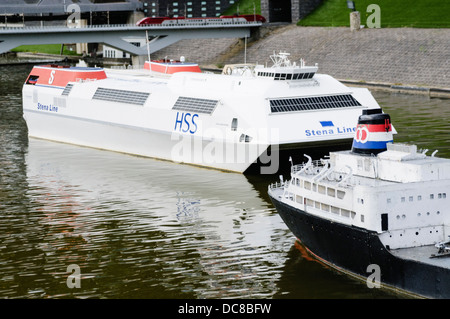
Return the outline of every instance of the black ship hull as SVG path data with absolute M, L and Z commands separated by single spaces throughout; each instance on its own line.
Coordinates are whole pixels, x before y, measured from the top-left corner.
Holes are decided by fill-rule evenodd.
M 338 223 L 318 217 L 286 204 L 270 196 L 272 201 L 281 217 L 290 230 L 307 249 L 320 260 L 339 270 L 365 280 L 373 273 L 373 269 L 367 266 L 374 265 L 379 266 L 381 276 L 380 281 L 381 285 L 413 296 L 429 298 L 450 298 L 450 269 L 438 267 L 412 260 L 403 259 L 393 255 L 381 242 L 377 233 L 361 228 Z

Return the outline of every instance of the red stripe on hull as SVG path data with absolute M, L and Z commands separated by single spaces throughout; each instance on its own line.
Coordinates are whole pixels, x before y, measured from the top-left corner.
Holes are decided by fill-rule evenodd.
M 200 73 L 201 71 L 198 65 L 198 64 L 193 63 L 171 62 L 162 62 L 152 61 L 151 66 L 151 71 L 167 74 L 173 74 L 179 72 L 193 72 Z M 144 65 L 144 69 L 150 70 L 149 62 L 147 60 Z
M 91 81 L 103 79 L 107 78 L 106 74 L 104 70 L 99 68 L 87 68 L 67 67 L 63 67 L 48 65 L 42 66 L 35 66 L 30 73 L 29 80 L 28 78 L 27 83 L 31 84 L 51 86 L 58 87 L 65 87 L 69 82 L 86 81 Z

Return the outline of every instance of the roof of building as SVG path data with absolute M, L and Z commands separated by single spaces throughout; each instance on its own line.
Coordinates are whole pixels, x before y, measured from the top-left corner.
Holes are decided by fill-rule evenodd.
M 71 13 L 75 10 L 73 5 L 78 5 L 80 9 L 80 12 L 113 11 L 134 11 L 138 9 L 142 9 L 143 5 L 139 0 L 2 0 L 0 3 L 0 15 L 9 14 L 55 14 L 53 15 Z

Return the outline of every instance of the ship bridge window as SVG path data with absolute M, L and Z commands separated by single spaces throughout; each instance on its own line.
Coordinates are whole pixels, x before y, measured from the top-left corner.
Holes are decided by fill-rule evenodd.
M 184 97 L 180 96 L 177 100 L 172 109 L 175 110 L 193 112 L 195 113 L 212 114 L 216 107 L 219 101 L 217 100 L 213 100 L 196 98 Z M 237 120 L 236 123 L 237 125 Z
M 278 73 L 262 72 L 258 72 L 258 76 L 265 77 L 273 77 L 275 81 L 276 80 L 296 80 L 309 79 L 313 78 L 313 77 L 315 73 L 314 72 L 310 73 Z
M 125 103 L 140 105 L 144 105 L 150 93 L 124 90 L 112 89 L 106 88 L 102 88 L 98 87 L 92 99 L 108 101 L 114 102 Z
M 330 109 L 362 106 L 352 95 L 348 94 L 346 95 L 334 95 L 330 96 L 310 97 L 297 98 L 275 99 L 271 99 L 270 102 L 271 112 L 274 113 L 300 111 L 318 110 L 325 109 Z
M 26 84 L 34 85 L 36 84 L 39 77 L 40 76 L 34 75 L 30 75 L 26 82 Z

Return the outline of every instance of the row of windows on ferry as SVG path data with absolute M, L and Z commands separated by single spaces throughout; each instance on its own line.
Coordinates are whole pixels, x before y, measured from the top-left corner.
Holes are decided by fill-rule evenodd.
M 342 200 L 345 196 L 345 191 L 335 189 L 331 187 L 327 187 L 323 185 L 312 183 L 308 181 L 297 178 L 293 178 L 292 183 L 297 186 L 302 187 L 305 189 L 320 193 L 321 194 L 325 194 L 331 197 L 336 197 Z
M 295 74 L 289 73 L 283 73 L 263 72 L 258 72 L 258 76 L 267 77 L 273 77 L 275 81 L 276 80 L 293 80 L 306 79 L 310 79 L 313 77 L 315 73 L 293 73 Z
M 353 219 L 355 218 L 356 214 L 355 212 L 342 208 L 316 201 L 310 199 L 299 195 L 289 194 L 289 199 L 298 203 L 299 204 L 303 204 L 307 206 L 307 207 L 311 207 L 320 210 L 324 212 L 331 213 L 335 215 Z M 364 222 L 364 215 L 360 215 L 361 222 Z
M 312 207 L 325 212 L 329 212 L 333 214 L 348 218 L 354 219 L 357 214 L 353 211 L 331 205 L 326 204 L 321 202 L 312 200 L 308 198 L 297 195 L 291 194 L 290 199 L 300 204 L 304 204 L 308 207 Z M 305 180 L 297 178 L 293 178 L 292 183 L 297 186 L 309 190 L 332 197 L 343 199 L 345 196 L 345 191 L 339 190 L 332 187 L 328 187 Z M 364 223 L 364 216 L 362 213 L 360 216 L 360 221 Z
M 235 3 L 235 0 L 223 0 L 201 1 L 177 1 L 173 2 L 161 0 L 156 0 L 152 1 L 144 1 L 144 12 L 146 16 L 154 17 L 167 16 L 179 17 L 184 16 L 188 18 L 197 17 L 204 17 L 219 16 L 228 8 Z
M 400 199 L 401 202 L 404 202 L 409 201 L 407 202 L 421 201 L 424 199 L 422 195 L 419 195 L 415 196 L 402 196 Z M 446 193 L 444 192 L 442 193 L 435 193 L 437 194 L 432 193 L 428 195 L 428 197 L 430 200 L 439 199 L 446 199 Z M 392 203 L 392 198 L 387 198 L 387 203 Z

